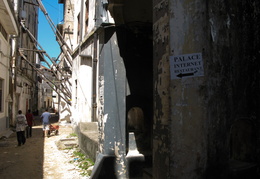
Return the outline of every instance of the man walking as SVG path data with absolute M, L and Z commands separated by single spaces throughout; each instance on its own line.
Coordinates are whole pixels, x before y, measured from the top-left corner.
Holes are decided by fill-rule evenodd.
M 34 120 L 33 115 L 30 110 L 31 109 L 29 109 L 26 114 L 26 118 L 28 126 L 26 131 L 26 135 L 27 139 L 28 137 L 32 137 L 32 127 Z
M 47 108 L 43 114 L 42 112 L 41 119 L 43 126 L 43 137 L 48 137 L 49 128 L 50 126 L 49 127 L 50 122 L 49 121 L 51 117 L 51 115 L 48 111 L 48 110 Z
M 21 144 L 25 144 L 26 140 L 25 135 L 25 131 L 27 126 L 27 122 L 26 118 L 24 114 L 23 115 L 21 109 L 20 111 L 19 109 L 18 114 L 16 117 L 16 130 L 17 136 L 18 146 L 21 146 Z

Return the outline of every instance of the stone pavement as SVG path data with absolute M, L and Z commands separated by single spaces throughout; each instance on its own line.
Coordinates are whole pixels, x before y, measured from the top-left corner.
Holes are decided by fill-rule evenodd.
M 72 129 L 70 124 L 64 123 L 58 123 L 57 119 L 53 118 L 51 122 L 54 124 L 59 124 L 59 135 L 52 134 L 48 139 L 48 137 L 42 138 L 42 127 L 38 117 L 36 120 L 36 124 L 33 128 L 32 137 L 27 139 L 26 143 L 20 147 L 17 147 L 16 133 L 12 131 L 8 138 L 2 138 L 0 141 L 0 179 L 14 179 L 18 178 L 31 179 L 29 178 L 36 179 L 84 179 L 89 178 L 81 176 L 81 170 L 77 167 L 73 161 L 72 150 L 59 150 L 56 143 L 62 139 L 66 139 L 72 133 Z

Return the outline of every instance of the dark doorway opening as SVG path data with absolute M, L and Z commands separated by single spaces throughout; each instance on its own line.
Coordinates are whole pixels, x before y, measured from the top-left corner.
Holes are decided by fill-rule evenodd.
M 121 57 L 123 58 L 126 70 L 127 84 L 126 109 L 126 120 L 129 111 L 135 111 L 136 120 L 134 122 L 131 126 L 127 125 L 126 136 L 128 141 L 128 132 L 134 132 L 135 134 L 136 144 L 139 152 L 145 156 L 145 160 L 143 166 L 145 168 L 152 168 L 152 136 L 153 114 L 153 47 L 152 10 L 152 1 L 144 1 L 135 0 L 131 1 L 126 1 L 122 2 L 121 11 L 114 8 L 114 14 L 113 15 L 116 22 L 116 30 L 119 48 Z M 131 176 L 131 170 L 130 172 L 130 178 Z M 122 12 L 120 13 L 115 13 L 116 12 Z

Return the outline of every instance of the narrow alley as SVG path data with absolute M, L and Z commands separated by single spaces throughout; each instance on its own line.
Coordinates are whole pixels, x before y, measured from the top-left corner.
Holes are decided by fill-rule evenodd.
M 72 162 L 74 158 L 71 154 L 70 150 L 59 150 L 56 144 L 56 142 L 62 139 L 68 138 L 72 133 L 72 129 L 70 124 L 59 125 L 59 133 L 60 134 L 56 135 L 52 133 L 49 138 L 42 138 L 42 127 L 38 117 L 36 120 L 36 124 L 33 128 L 32 138 L 27 138 L 26 143 L 20 147 L 17 147 L 16 133 L 14 132 L 7 138 L 2 138 L 0 141 L 0 179 L 14 179 L 19 178 L 28 179 L 32 178 L 37 179 L 77 179 L 88 178 L 81 176 L 80 170 L 74 162 Z M 57 124 L 57 119 L 52 119 L 51 124 Z
M 210 1 L 196 0 L 192 1 L 170 0 L 133 0 L 129 1 L 123 0 L 0 0 L 0 172 L 0 179 L 28 179 L 78 179 L 87 178 L 98 179 L 260 179 L 260 22 L 260 0 L 240 1 L 217 0 Z M 59 123 L 60 129 L 59 135 L 53 135 L 48 138 L 42 138 L 42 128 L 39 119 L 33 129 L 33 136 L 23 145 L 17 148 L 16 133 L 11 133 L 5 138 L 1 137 L 7 131 L 12 131 L 16 123 L 17 113 L 20 109 L 25 114 L 29 109 L 36 116 L 46 109 L 60 117 L 51 123 Z M 73 138 L 77 139 L 75 143 L 77 147 L 72 149 L 71 145 L 66 145 L 67 149 L 60 150 L 60 144 Z M 92 166 L 91 177 L 81 176 L 82 172 L 89 171 Z M 88 160 L 87 165 L 82 167 L 82 158 Z

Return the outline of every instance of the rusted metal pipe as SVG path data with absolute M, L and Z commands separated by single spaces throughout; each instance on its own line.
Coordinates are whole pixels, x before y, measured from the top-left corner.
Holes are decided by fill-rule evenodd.
M 92 122 L 97 121 L 96 116 L 97 103 L 96 102 L 96 93 L 97 89 L 96 91 L 97 81 L 97 32 L 95 32 L 94 37 L 94 52 L 92 62 L 92 79 L 93 77 L 92 82 Z

